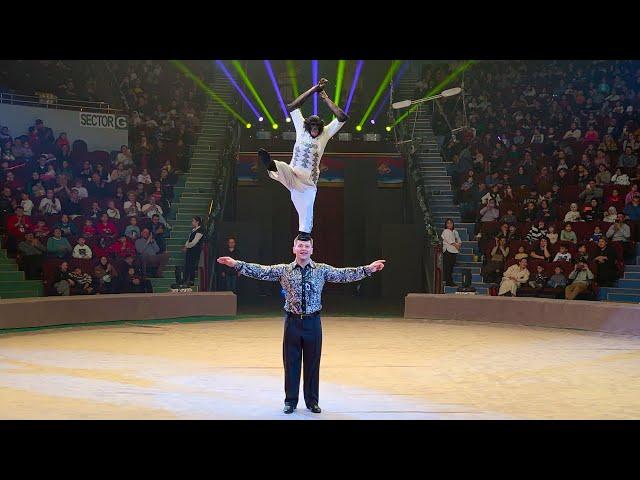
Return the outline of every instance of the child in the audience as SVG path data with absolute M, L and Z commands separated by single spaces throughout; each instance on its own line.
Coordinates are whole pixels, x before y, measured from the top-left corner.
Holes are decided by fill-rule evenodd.
M 570 253 L 565 245 L 561 245 L 559 248 L 559 252 L 555 255 L 553 262 L 563 261 L 570 262 L 572 257 Z

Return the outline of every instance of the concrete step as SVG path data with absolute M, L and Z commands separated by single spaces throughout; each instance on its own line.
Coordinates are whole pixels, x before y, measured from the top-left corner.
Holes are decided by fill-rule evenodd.
M 625 273 L 626 271 L 633 272 L 640 272 L 640 265 L 625 265 Z
M 640 292 L 640 279 L 636 280 L 626 279 L 619 279 L 616 287 L 623 288 L 638 289 L 639 294 Z
M 626 268 L 625 270 L 623 279 L 636 280 L 640 280 L 640 271 L 628 271 Z
M 607 295 L 607 300 L 612 301 L 630 303 L 640 303 L 640 291 L 636 294 L 629 294 L 615 293 L 611 293 Z
M 20 282 L 25 280 L 25 276 L 23 271 L 16 270 L 14 271 L 0 271 L 0 282 L 6 281 L 13 282 Z
M 454 274 L 459 273 L 461 274 L 463 270 L 468 269 L 469 269 L 472 274 L 475 274 L 480 275 L 481 273 L 481 267 L 468 267 L 460 266 L 456 265 L 454 268 Z
M 456 267 L 453 268 L 481 268 L 483 263 L 479 262 L 463 261 L 459 258 L 458 258 L 456 263 Z
M 489 291 L 488 287 L 478 286 L 472 284 L 476 290 L 476 294 L 479 295 L 488 295 Z M 445 285 L 444 292 L 446 294 L 455 294 L 457 290 L 457 287 L 446 287 Z
M 18 266 L 17 265 L 13 259 L 9 259 L 12 260 L 12 263 L 0 263 L 0 273 L 5 272 L 14 272 L 18 270 Z
M 477 273 L 472 273 L 472 283 L 483 283 L 482 277 L 481 274 Z M 455 272 L 454 271 L 453 276 L 454 283 L 461 283 L 463 275 L 460 273 Z

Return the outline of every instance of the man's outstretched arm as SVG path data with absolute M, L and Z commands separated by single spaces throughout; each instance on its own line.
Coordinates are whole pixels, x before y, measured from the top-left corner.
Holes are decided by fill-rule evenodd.
M 299 108 L 306 100 L 310 96 L 314 93 L 318 92 L 323 90 L 324 85 L 329 82 L 325 79 L 321 78 L 317 85 L 312 86 L 310 89 L 303 93 L 291 103 L 287 105 L 287 110 L 290 112 Z
M 319 95 L 325 102 L 329 108 L 338 120 L 338 121 L 343 123 L 349 118 L 347 114 L 331 100 L 327 93 L 323 89 Z
M 334 283 L 346 283 L 358 281 L 370 276 L 375 272 L 382 270 L 384 267 L 386 260 L 377 260 L 369 265 L 357 267 L 337 268 L 328 265 L 324 265 L 325 273 L 325 280 Z
M 284 264 L 267 266 L 236 260 L 230 257 L 219 257 L 217 260 L 218 263 L 234 268 L 241 274 L 251 278 L 267 281 L 279 281 L 283 273 L 285 266 Z

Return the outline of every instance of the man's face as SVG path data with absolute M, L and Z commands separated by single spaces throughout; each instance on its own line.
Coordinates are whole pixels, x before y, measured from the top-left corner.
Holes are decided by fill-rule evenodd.
M 235 239 L 231 238 L 229 239 L 228 240 L 228 248 L 231 249 L 235 248 L 236 244 L 236 243 Z
M 296 240 L 293 247 L 293 252 L 297 260 L 305 260 L 309 259 L 313 252 L 313 247 L 311 241 L 306 241 Z
M 142 238 L 146 240 L 149 236 L 149 230 L 147 229 L 143 229 L 141 233 Z

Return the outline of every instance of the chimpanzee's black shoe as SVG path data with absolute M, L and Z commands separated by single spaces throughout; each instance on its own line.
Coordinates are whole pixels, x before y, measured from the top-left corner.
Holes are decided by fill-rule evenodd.
M 262 148 L 260 148 L 258 152 L 258 156 L 261 161 L 269 171 L 277 171 L 277 169 L 275 163 L 271 158 L 269 152 Z

